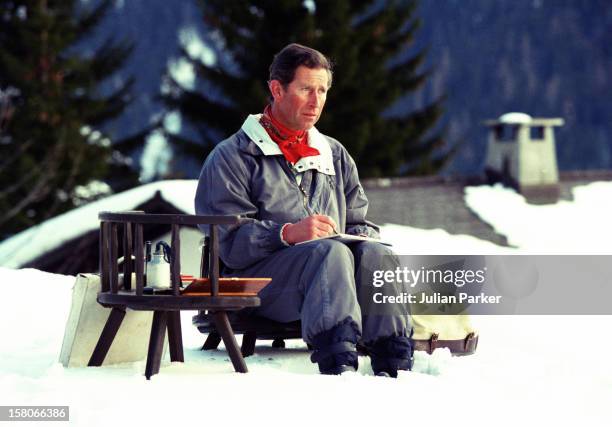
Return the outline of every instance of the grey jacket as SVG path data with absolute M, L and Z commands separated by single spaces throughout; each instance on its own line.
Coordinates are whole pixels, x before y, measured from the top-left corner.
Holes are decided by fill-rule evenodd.
M 239 226 L 220 227 L 220 257 L 230 269 L 242 269 L 251 265 L 286 246 L 279 234 L 284 223 L 294 223 L 314 213 L 330 216 L 337 224 L 340 232 L 378 237 L 378 227 L 366 220 L 368 202 L 359 180 L 355 163 L 346 150 L 338 141 L 319 133 L 315 128 L 309 129 L 309 144 L 320 151 L 321 155 L 303 158 L 293 166 L 286 161 L 275 143 L 270 139 L 258 120 L 259 116 L 249 116 L 240 131 L 217 145 L 207 158 L 201 170 L 195 201 L 195 210 L 198 215 L 239 215 L 251 220 Z M 296 174 L 302 174 L 301 183 L 296 179 Z

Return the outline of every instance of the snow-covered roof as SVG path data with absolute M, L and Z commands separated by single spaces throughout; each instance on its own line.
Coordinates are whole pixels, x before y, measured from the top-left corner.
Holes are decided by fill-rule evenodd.
M 18 268 L 37 258 L 47 252 L 57 248 L 66 242 L 99 227 L 98 213 L 102 211 L 120 211 L 131 210 L 149 200 L 159 191 L 163 199 L 185 213 L 194 214 L 194 202 L 197 180 L 169 180 L 156 182 L 137 187 L 93 202 L 48 220 L 11 237 L 0 243 L 0 265 L 11 268 Z
M 528 204 L 525 198 L 514 190 L 498 185 L 490 186 L 466 187 L 465 192 L 465 201 L 468 206 L 480 219 L 493 227 L 495 231 L 507 237 L 509 245 L 517 247 L 521 253 L 540 254 L 612 254 L 612 228 L 609 223 L 612 216 L 612 182 L 592 182 L 585 185 L 577 185 L 572 190 L 574 200 L 559 200 L 556 204 L 536 205 Z
M 531 205 L 513 190 L 498 186 L 466 187 L 463 201 L 482 222 L 489 225 L 500 235 L 506 237 L 509 244 L 524 253 L 580 253 L 609 254 L 612 237 L 609 220 L 612 216 L 612 182 L 593 182 L 588 185 L 578 185 L 572 188 L 573 201 L 561 200 L 557 204 L 543 206 Z M 98 227 L 98 212 L 130 210 L 150 199 L 159 191 L 163 199 L 185 213 L 194 213 L 193 200 L 197 184 L 196 180 L 159 181 L 102 199 L 49 220 L 0 243 L 0 265 L 12 268 L 18 268 L 59 247 L 66 242 Z M 391 220 L 386 220 L 387 225 L 381 229 L 384 239 L 393 243 L 399 253 L 435 253 L 439 246 L 461 253 L 470 248 L 470 253 L 488 253 L 500 251 L 501 247 L 468 235 L 456 236 L 451 247 L 446 239 L 449 233 L 438 226 L 436 230 L 421 230 L 415 227 L 410 237 L 398 234 Z M 455 205 L 448 205 L 447 209 L 456 209 Z M 471 241 L 478 241 L 478 245 L 472 245 Z M 426 194 L 432 191 L 428 186 Z M 409 241 L 409 250 L 405 245 Z
M 510 125 L 541 126 L 563 126 L 565 122 L 563 118 L 536 118 L 521 112 L 510 112 L 502 115 L 497 119 L 493 120 L 485 120 L 484 123 L 487 126 Z

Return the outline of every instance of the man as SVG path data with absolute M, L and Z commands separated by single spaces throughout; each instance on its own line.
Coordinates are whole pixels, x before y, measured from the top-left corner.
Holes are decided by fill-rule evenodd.
M 393 256 L 391 251 L 381 243 L 367 242 L 347 245 L 331 239 L 300 243 L 339 232 L 378 238 L 378 227 L 366 220 L 367 200 L 359 181 L 355 162 L 339 142 L 318 132 L 314 126 L 321 115 L 332 79 L 331 65 L 327 58 L 317 50 L 291 43 L 276 55 L 270 68 L 269 88 L 272 101 L 261 115 L 250 115 L 237 133 L 218 144 L 205 161 L 200 177 L 195 201 L 196 213 L 202 215 L 239 215 L 252 219 L 247 224 L 220 230 L 220 255 L 227 268 L 226 275 L 248 277 L 272 277 L 272 282 L 260 292 L 261 306 L 254 311 L 258 315 L 282 322 L 301 320 L 303 339 L 315 349 L 310 360 L 317 363 L 322 374 L 339 374 L 357 369 L 356 345 L 359 340 L 368 349 L 375 374 L 396 377 L 398 372 L 411 369 L 412 351 L 406 314 L 371 315 L 364 311 L 368 301 L 359 301 L 365 287 L 371 288 L 371 271 L 380 268 L 381 261 Z

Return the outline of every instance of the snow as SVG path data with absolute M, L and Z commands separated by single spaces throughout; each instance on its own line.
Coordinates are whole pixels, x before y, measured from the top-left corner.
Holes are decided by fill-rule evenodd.
M 612 344 L 605 338 L 612 327 L 612 316 L 475 316 L 481 338 L 476 355 L 450 359 L 443 349 L 431 356 L 416 353 L 416 369 L 396 379 L 373 377 L 367 357 L 361 357 L 359 373 L 337 377 L 320 376 L 300 340 L 287 341 L 288 349 L 274 350 L 265 341 L 247 361 L 249 374 L 235 374 L 224 350 L 200 352 L 204 337 L 191 324 L 192 312 L 181 312 L 186 363 L 163 361 L 160 373 L 147 382 L 143 376 L 145 361 L 98 368 L 63 368 L 58 361 L 74 277 L 50 274 L 31 269 L 17 270 L 0 267 L 0 280 L 3 296 L 0 300 L 0 323 L 4 325 L 3 350 L 0 354 L 0 399 L 3 405 L 70 405 L 71 425 L 104 426 L 111 424 L 128 425 L 201 423 L 209 425 L 407 425 L 423 423 L 430 425 L 573 425 L 602 426 L 610 424 L 609 406 L 612 396 L 612 369 L 609 361 Z M 530 206 L 507 189 L 479 187 L 466 190 L 468 205 L 520 249 L 507 249 L 467 236 L 454 236 L 440 230 L 419 230 L 397 225 L 383 226 L 382 237 L 393 241 L 399 253 L 496 253 L 527 250 L 575 253 L 578 249 L 604 251 L 600 240 L 608 240 L 611 183 L 595 183 L 576 189 L 574 202 L 560 202 L 553 206 Z M 168 182 L 159 184 L 164 197 L 182 198 L 178 190 L 186 183 Z M 80 217 L 90 215 L 95 229 L 99 205 L 72 217 L 71 222 L 90 222 Z M 117 198 L 113 211 L 129 203 Z M 141 197 L 142 188 L 125 199 Z M 560 229 L 570 238 L 557 238 Z M 43 236 L 58 225 L 36 235 Z M 151 186 L 149 196 L 159 187 Z
M 532 117 L 526 113 L 516 112 L 509 112 L 511 113 L 506 113 L 500 116 L 499 119 L 500 122 L 508 124 L 527 124 L 532 121 Z
M 211 67 L 217 63 L 217 58 L 215 53 L 201 38 L 196 28 L 191 26 L 187 26 L 179 29 L 179 42 L 187 52 L 190 58 L 194 59 L 198 59 L 205 65 Z
M 523 253 L 546 254 L 612 254 L 612 228 L 609 223 L 612 216 L 612 182 L 596 182 L 586 185 L 573 187 L 573 201 L 560 200 L 556 204 L 542 205 L 533 205 L 526 202 L 524 197 L 512 190 L 499 185 L 493 186 L 467 187 L 465 199 L 468 206 L 485 222 L 489 224 L 499 233 L 507 237 L 509 245 L 519 247 Z
M 399 254 L 414 254 L 427 255 L 443 253 L 451 255 L 456 254 L 468 255 L 473 254 L 485 255 L 492 254 L 506 254 L 515 253 L 516 249 L 504 247 L 467 235 L 451 235 L 446 231 L 441 229 L 427 230 L 392 224 L 386 224 L 381 229 L 381 239 L 392 244 L 395 251 Z
M 76 186 L 73 192 L 73 202 L 78 206 L 82 205 L 87 202 L 95 198 L 99 198 L 102 196 L 107 196 L 111 194 L 112 190 L 110 186 L 106 183 L 102 181 L 97 180 L 93 180 L 85 185 Z
M 172 156 L 172 150 L 163 131 L 157 130 L 152 132 L 147 136 L 144 150 L 140 160 L 141 172 L 139 178 L 141 182 L 149 182 L 159 176 L 163 176 L 168 173 L 170 163 Z M 172 119 L 170 119 L 170 127 L 178 123 L 172 123 Z M 167 123 L 164 120 L 164 125 Z
M 147 382 L 143 377 L 144 362 L 97 368 L 63 368 L 57 361 L 70 300 L 70 289 L 74 278 L 27 270 L 0 269 L 5 296 L 0 303 L 0 320 L 5 326 L 19 322 L 19 328 L 5 332 L 3 351 L 0 356 L 0 398 L 4 404 L 35 405 L 69 405 L 73 425 L 103 426 L 121 418 L 123 426 L 130 422 L 181 422 L 210 417 L 209 423 L 226 420 L 228 412 L 236 423 L 252 418 L 252 425 L 304 425 L 319 421 L 364 424 L 390 422 L 428 422 L 435 415 L 436 425 L 454 421 L 461 425 L 490 425 L 490 419 L 503 426 L 519 423 L 527 413 L 537 421 L 605 425 L 607 418 L 605 410 L 612 387 L 609 359 L 610 344 L 601 339 L 600 330 L 612 327 L 610 318 L 582 316 L 503 316 L 480 319 L 481 342 L 476 355 L 460 358 L 438 357 L 444 350 L 437 350 L 431 359 L 417 351 L 416 369 L 434 374 L 441 370 L 438 358 L 444 361 L 443 371 L 437 376 L 411 372 L 396 380 L 373 377 L 366 357 L 360 357 L 360 372 L 355 375 L 335 378 L 318 375 L 315 365 L 309 362 L 307 349 L 297 340 L 290 341 L 286 350 L 273 350 L 266 344 L 258 346 L 256 354 L 247 359 L 250 373 L 235 374 L 223 350 L 204 352 L 199 350 L 204 338 L 191 324 L 192 311 L 182 313 L 185 353 L 185 364 L 163 361 L 160 373 Z M 598 344 L 581 346 L 569 345 L 579 336 L 579 342 Z M 29 283 L 27 287 L 5 285 L 10 282 Z M 29 300 L 17 309 L 13 301 Z
M 168 132 L 172 134 L 179 134 L 181 130 L 182 126 L 182 117 L 179 111 L 171 111 L 164 117 L 163 122 L 164 129 Z
M 194 65 L 189 61 L 182 57 L 178 59 L 168 59 L 168 69 L 172 77 L 184 88 L 190 90 L 194 90 L 195 86 L 196 77 Z
M 17 268 L 45 253 L 82 234 L 99 228 L 98 213 L 102 211 L 117 211 L 132 210 L 155 195 L 158 190 L 164 199 L 187 214 L 194 214 L 194 196 L 197 184 L 197 180 L 167 180 L 144 185 L 91 203 L 58 216 L 36 226 L 28 229 L 0 243 L 0 265 L 6 267 Z

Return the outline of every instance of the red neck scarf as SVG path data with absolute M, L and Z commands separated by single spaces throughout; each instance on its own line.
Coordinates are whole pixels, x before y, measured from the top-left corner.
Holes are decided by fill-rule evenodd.
M 272 114 L 272 110 L 270 104 L 265 108 L 259 123 L 264 127 L 271 139 L 278 145 L 286 160 L 294 164 L 303 157 L 319 155 L 321 153 L 316 149 L 307 145 L 308 137 L 308 133 L 304 130 L 297 131 L 289 129 L 278 121 Z

